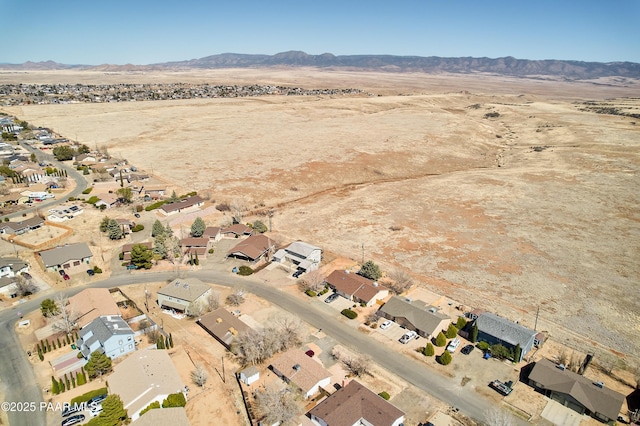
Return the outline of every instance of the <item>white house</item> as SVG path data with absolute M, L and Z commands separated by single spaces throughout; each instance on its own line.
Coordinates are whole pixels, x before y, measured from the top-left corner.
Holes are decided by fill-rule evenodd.
M 210 286 L 197 279 L 190 278 L 188 279 L 176 279 L 158 291 L 157 303 L 160 307 L 164 307 L 184 312 L 186 311 L 190 304 L 202 304 L 206 303 L 208 297 L 212 291 Z
M 300 241 L 296 241 L 285 248 L 277 251 L 274 256 L 273 261 L 285 264 L 289 264 L 298 269 L 308 272 L 318 269 L 322 256 L 322 249 L 307 243 Z
M 330 386 L 332 374 L 318 361 L 308 356 L 301 349 L 292 349 L 281 354 L 274 359 L 271 366 L 275 374 L 282 378 L 285 382 L 293 384 L 300 389 L 305 398 L 308 398 L 319 392 L 321 387 Z
M 92 352 L 98 351 L 106 354 L 109 358 L 113 359 L 131 352 L 135 350 L 134 332 L 122 318 L 120 315 L 110 315 L 108 316 L 101 316 L 95 319 L 79 331 L 78 335 L 79 337 L 76 343 L 85 358 L 88 359 Z

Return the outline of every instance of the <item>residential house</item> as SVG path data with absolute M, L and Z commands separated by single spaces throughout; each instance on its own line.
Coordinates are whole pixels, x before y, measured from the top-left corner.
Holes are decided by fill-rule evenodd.
M 253 233 L 253 229 L 246 225 L 242 224 L 235 224 L 231 226 L 221 230 L 222 237 L 229 238 L 238 238 L 242 236 L 251 236 Z
M 143 188 L 146 197 L 153 200 L 160 199 L 165 196 L 166 190 L 166 186 L 161 186 L 155 185 L 151 186 L 146 184 Z
M 86 164 L 90 164 L 95 163 L 99 160 L 95 154 L 88 153 L 84 153 L 86 154 L 81 154 L 75 157 L 75 161 L 78 163 L 85 165 Z
M 40 228 L 44 223 L 44 219 L 38 216 L 34 216 L 34 217 L 20 221 L 16 222 L 4 222 L 0 223 L 0 234 L 11 234 L 20 235 L 33 230 Z
M 103 206 L 107 209 L 115 207 L 118 203 L 118 199 L 119 199 L 117 195 L 112 193 L 108 193 L 100 196 L 98 201 L 95 204 L 96 207 L 100 208 Z
M 441 331 L 446 330 L 451 322 L 450 317 L 440 312 L 434 307 L 430 306 L 426 303 L 418 300 L 412 301 L 396 296 L 392 296 L 378 311 L 378 315 L 391 320 L 403 327 L 416 332 L 421 336 L 427 338 L 436 336 Z
M 529 384 L 537 389 L 546 396 L 580 413 L 589 415 L 603 422 L 607 423 L 616 421 L 625 399 L 624 395 L 607 388 L 600 382 L 596 382 L 564 368 L 564 365 L 557 365 L 546 359 L 541 359 L 535 363 L 529 374 L 528 379 Z
M 131 243 L 123 245 L 122 250 L 122 258 L 123 262 L 130 262 L 131 260 L 131 251 L 134 245 L 142 245 L 148 249 L 152 249 L 152 243 L 150 242 L 142 242 L 140 243 Z
M 131 352 L 135 351 L 134 331 L 129 326 L 120 315 L 110 315 L 106 316 L 101 316 L 93 320 L 78 332 L 79 339 L 75 342 L 85 359 L 89 359 L 91 353 L 98 351 L 113 359 Z
M 477 341 L 484 341 L 490 344 L 501 344 L 509 349 L 514 350 L 519 343 L 521 351 L 520 359 L 514 360 L 519 363 L 533 347 L 537 342 L 536 338 L 537 332 L 529 329 L 523 326 L 491 313 L 486 312 L 479 315 L 475 322 L 478 329 Z
M 227 256 L 241 259 L 256 263 L 260 260 L 267 258 L 270 250 L 274 249 L 275 245 L 274 241 L 263 234 L 256 235 L 252 235 L 241 241 L 228 251 Z
M 82 243 L 68 244 L 51 249 L 38 252 L 39 257 L 47 271 L 56 271 L 63 269 L 68 273 L 80 272 L 85 270 L 85 265 L 89 264 L 93 256 L 89 246 L 83 242 Z
M 194 195 L 196 196 L 189 197 L 174 203 L 165 204 L 160 207 L 161 212 L 166 215 L 170 215 L 182 212 L 191 212 L 199 209 L 204 204 L 204 200 L 200 196 Z
M 389 290 L 385 287 L 373 281 L 361 276 L 345 270 L 335 270 L 325 280 L 328 285 L 338 294 L 343 297 L 356 303 L 363 303 L 367 306 L 373 306 L 377 301 L 382 300 L 388 296 Z
M 89 288 L 80 292 L 73 296 L 69 297 L 67 306 L 68 312 L 72 313 L 72 316 L 76 318 L 76 322 L 79 328 L 82 329 L 96 319 L 102 316 L 116 316 L 121 314 L 120 309 L 107 288 Z
M 217 227 L 207 226 L 202 236 L 216 242 L 221 240 L 222 236 L 221 232 L 221 228 Z
M 228 351 L 232 344 L 239 334 L 248 332 L 251 328 L 237 317 L 232 314 L 224 308 L 219 308 L 203 316 L 197 321 L 200 326 L 215 339 L 223 345 Z
M 186 311 L 190 304 L 205 304 L 212 290 L 210 286 L 195 278 L 187 279 L 176 279 L 158 291 L 157 302 L 160 307 L 173 309 L 184 312 Z
M 330 385 L 331 381 L 331 373 L 323 367 L 321 363 L 315 359 L 306 355 L 301 349 L 291 349 L 276 356 L 270 365 L 275 374 L 282 378 L 286 382 L 294 385 L 301 390 L 305 398 L 309 398 L 319 392 L 321 388 Z
M 134 425 L 140 416 L 140 411 L 153 402 L 161 402 L 171 394 L 185 392 L 185 385 L 177 371 L 166 350 L 148 349 L 135 352 L 123 360 L 114 367 L 114 371 L 109 377 L 108 383 L 109 393 L 119 395 Z M 164 412 L 165 408 L 150 411 Z M 149 414 L 145 413 L 142 418 Z
M 322 249 L 307 243 L 300 241 L 295 241 L 287 247 L 279 250 L 274 254 L 273 261 L 284 264 L 288 264 L 294 266 L 296 269 L 308 272 L 318 269 L 322 256 Z
M 118 224 L 123 231 L 124 234 L 130 234 L 132 229 L 135 225 L 135 223 L 130 220 L 122 218 L 118 218 L 120 219 L 115 219 Z
M 187 238 L 180 239 L 180 244 L 182 252 L 186 255 L 191 256 L 199 256 L 199 258 L 205 258 L 207 253 L 211 246 L 211 240 L 206 237 L 191 237 Z
M 11 298 L 16 298 L 18 295 L 17 278 L 15 277 L 4 276 L 0 278 L 0 294 L 6 297 Z
M 239 372 L 239 376 L 240 380 L 248 386 L 259 380 L 260 376 L 259 370 L 256 366 L 252 365 L 244 369 Z
M 364 425 L 387 426 L 402 426 L 405 420 L 405 413 L 375 393 L 353 379 L 346 385 L 321 402 L 309 411 L 308 415 L 313 423 L 320 426 L 345 426 Z
M 18 258 L 14 257 L 2 257 L 0 260 L 0 277 L 14 277 L 19 274 L 29 271 L 29 264 L 22 260 Z

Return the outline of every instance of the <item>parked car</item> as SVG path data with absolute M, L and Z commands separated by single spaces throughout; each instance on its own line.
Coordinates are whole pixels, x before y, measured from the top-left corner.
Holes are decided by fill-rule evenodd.
M 128 264 L 130 265 L 127 265 L 126 269 L 129 270 L 137 270 L 138 268 L 137 266 L 133 264 Z
M 89 269 L 85 272 L 90 276 L 94 276 L 95 273 L 93 269 Z
M 77 424 L 83 422 L 85 419 L 85 415 L 81 414 L 79 414 L 67 418 L 62 421 L 61 426 L 69 426 Z
M 512 391 L 512 385 L 513 385 L 512 381 L 509 381 L 504 383 L 498 380 L 495 380 L 490 383 L 490 386 L 498 392 L 505 396 L 509 395 Z
M 449 344 L 446 349 L 448 352 L 453 353 L 454 353 L 456 349 L 457 349 L 461 342 L 459 338 L 454 338 L 456 339 L 451 340 Z
M 325 299 L 325 303 L 331 303 L 336 300 L 339 296 L 337 293 L 333 293 Z
M 90 416 L 93 417 L 97 417 L 103 410 L 102 404 L 98 404 L 91 408 L 90 409 Z
M 100 404 L 106 399 L 108 395 L 107 394 L 103 394 L 92 398 L 92 399 L 89 400 L 87 405 L 91 407 Z
M 390 327 L 393 323 L 391 320 L 386 320 L 380 325 L 380 329 L 384 330 Z
M 67 417 L 80 411 L 80 406 L 76 404 L 72 404 L 63 410 L 62 414 L 63 418 L 66 417 Z
M 66 271 L 63 269 L 59 269 L 61 270 L 58 270 L 60 276 L 62 276 L 66 275 Z
M 467 355 L 471 353 L 474 350 L 474 346 L 472 345 L 467 345 L 461 349 L 461 353 L 465 355 Z
M 141 217 L 139 213 L 135 213 L 134 216 L 134 217 L 139 218 Z
M 63 278 L 65 281 L 70 279 L 70 276 L 69 275 L 65 273 L 63 276 Z
M 25 272 L 24 271 L 21 275 L 26 279 L 32 279 L 32 277 L 29 273 Z
M 406 333 L 399 339 L 400 343 L 405 344 L 406 344 L 412 340 L 417 337 L 417 333 L 414 331 L 409 331 Z
M 304 273 L 304 271 L 300 269 L 301 270 L 298 270 L 293 273 L 293 277 L 296 278 L 297 278 Z

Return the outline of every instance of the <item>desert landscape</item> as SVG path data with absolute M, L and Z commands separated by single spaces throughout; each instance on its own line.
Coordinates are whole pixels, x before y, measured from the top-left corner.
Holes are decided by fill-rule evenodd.
M 274 96 L 146 102 L 5 106 L 1 111 L 93 147 L 100 147 L 186 191 L 207 192 L 216 203 L 240 200 L 248 207 L 247 218 L 273 210 L 273 227 L 284 239 L 308 241 L 341 256 L 376 261 L 385 270 L 406 269 L 421 285 L 471 306 L 489 310 L 549 333 L 558 341 L 593 353 L 604 362 L 615 362 L 608 356 L 619 355 L 630 365 L 638 365 L 640 322 L 640 214 L 639 210 L 640 128 L 632 115 L 640 113 L 640 85 L 635 80 L 564 81 L 480 75 L 437 75 L 302 69 L 246 69 L 181 72 L 113 73 L 70 71 L 0 72 L 0 84 L 80 83 L 91 84 L 194 82 L 216 84 L 273 84 L 311 88 L 358 88 L 364 94 L 345 96 Z M 601 114 L 594 106 L 617 107 L 617 114 Z

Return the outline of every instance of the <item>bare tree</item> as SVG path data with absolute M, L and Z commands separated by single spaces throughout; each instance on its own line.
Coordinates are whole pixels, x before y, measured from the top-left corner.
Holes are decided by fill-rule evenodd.
M 369 325 L 370 324 L 375 323 L 377 322 L 379 317 L 378 316 L 377 311 L 376 313 L 375 311 L 368 314 L 365 319 L 365 324 Z
M 388 287 L 396 294 L 400 294 L 410 289 L 413 285 L 413 279 L 405 270 L 401 269 L 396 269 L 391 271 L 385 284 Z
M 212 311 L 218 309 L 220 305 L 220 299 L 219 301 L 220 296 L 219 293 L 215 292 L 214 293 L 213 290 L 207 299 L 207 307 L 209 311 Z
M 494 407 L 484 412 L 485 422 L 486 426 L 510 426 L 514 425 L 514 420 L 512 416 L 507 412 L 499 407 Z
M 370 373 L 371 360 L 368 356 L 360 354 L 352 354 L 338 346 L 334 346 L 332 350 L 332 356 L 336 359 L 344 364 L 348 371 L 352 374 L 360 377 Z
M 198 364 L 195 369 L 191 373 L 191 377 L 194 383 L 200 387 L 204 387 L 208 378 L 208 374 L 206 370 L 202 364 Z
M 273 355 L 277 353 L 299 345 L 302 341 L 302 327 L 300 322 L 296 319 L 288 318 L 283 316 L 272 319 L 273 325 L 257 331 L 253 330 L 240 334 L 232 346 L 232 351 L 236 356 L 239 362 L 244 365 L 253 365 L 261 363 Z
M 52 329 L 59 331 L 63 331 L 67 334 L 71 334 L 77 327 L 77 321 L 80 316 L 69 303 L 68 298 L 59 293 L 54 300 L 58 308 L 58 314 L 54 317 L 54 321 L 52 324 Z
M 299 346 L 302 342 L 302 336 L 303 328 L 300 320 L 296 317 L 280 315 L 273 318 L 271 322 L 275 326 L 271 328 L 272 332 L 279 337 L 281 350 L 286 350 L 292 347 Z
M 192 301 L 187 307 L 185 311 L 186 315 L 192 317 L 198 317 L 202 315 L 202 314 L 206 312 L 206 305 L 203 303 Z
M 233 306 L 238 306 L 243 303 L 245 299 L 244 292 L 243 290 L 237 290 L 227 296 L 226 301 L 227 304 Z
M 268 386 L 264 390 L 256 392 L 256 407 L 261 416 L 262 423 L 270 424 L 293 425 L 301 414 L 301 408 L 297 401 L 297 393 L 289 388 L 281 390 Z
M 147 331 L 146 335 L 149 343 L 154 344 L 162 337 L 163 337 L 159 330 L 158 331 L 157 327 Z
M 314 291 L 318 291 L 324 283 L 326 278 L 319 270 L 314 270 L 308 273 L 307 273 L 304 279 L 308 284 L 308 288 Z
M 19 297 L 23 297 L 28 295 L 33 294 L 38 290 L 38 288 L 31 279 L 28 279 L 21 275 L 16 275 L 15 278 L 16 293 Z
M 244 214 L 247 209 L 246 202 L 242 199 L 235 199 L 231 202 L 230 206 L 233 220 L 237 223 L 241 223 L 243 218 L 244 218 Z

